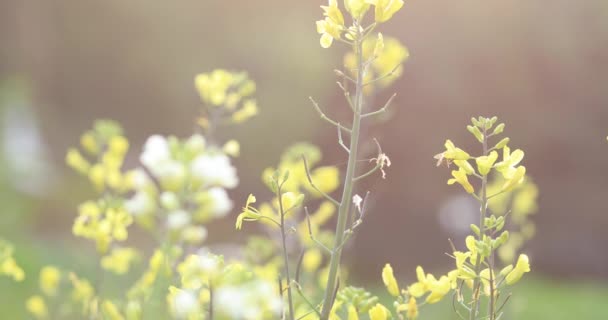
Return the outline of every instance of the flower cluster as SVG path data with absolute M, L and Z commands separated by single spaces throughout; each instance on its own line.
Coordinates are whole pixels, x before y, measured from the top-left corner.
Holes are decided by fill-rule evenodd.
M 525 167 L 519 165 L 524 155 L 520 149 L 511 152 L 508 146 L 509 139 L 505 138 L 489 148 L 489 139 L 503 132 L 505 125 L 499 124 L 495 126 L 497 117 L 489 118 L 480 117 L 472 120 L 472 124 L 466 128 L 482 144 L 483 154 L 474 158 L 466 151 L 457 147 L 448 139 L 445 144 L 446 150 L 436 156 L 439 165 L 445 162 L 449 165 L 453 162 L 459 169 L 451 171 L 453 178 L 449 180 L 448 184 L 458 183 L 480 203 L 480 225 L 471 224 L 472 235 L 467 236 L 465 240 L 465 250 L 454 250 L 450 255 L 454 260 L 455 268 L 444 275 L 437 277 L 424 271 L 419 265 L 416 270 L 417 281 L 401 290 L 393 274 L 392 268 L 387 263 L 382 273 L 382 279 L 389 293 L 396 298 L 395 305 L 395 312 L 409 319 L 417 319 L 419 311 L 419 300 L 424 299 L 425 304 L 432 304 L 440 301 L 452 291 L 461 307 L 476 319 L 479 311 L 480 292 L 489 299 L 489 319 L 496 319 L 500 311 L 496 309 L 498 299 L 503 298 L 500 294 L 502 289 L 519 281 L 524 274 L 530 271 L 528 255 L 520 254 L 513 266 L 514 258 L 505 261 L 506 266 L 500 268 L 495 260 L 495 253 L 509 241 L 510 233 L 504 228 L 508 221 L 504 204 L 504 199 L 500 202 L 494 203 L 497 197 L 516 190 L 516 195 L 524 196 L 530 192 L 520 193 L 524 182 Z M 521 205 L 526 215 L 533 211 L 532 202 L 535 196 L 533 191 L 532 198 L 521 198 Z M 477 194 L 474 187 L 468 180 L 469 175 L 480 180 L 480 185 Z M 494 182 L 494 186 L 490 189 L 488 177 L 492 172 L 501 179 Z M 467 301 L 464 295 L 464 288 L 471 289 L 471 299 Z M 503 161 L 497 162 L 499 149 L 503 150 Z M 474 160 L 476 167 L 471 164 L 469 160 Z M 488 212 L 488 207 L 497 212 Z M 505 211 L 498 213 L 501 209 Z
M 21 281 L 25 278 L 25 274 L 23 270 L 19 267 L 15 260 L 13 256 L 14 250 L 13 246 L 8 242 L 0 238 L 0 276 L 8 276 L 12 278 L 16 281 Z
M 207 107 L 205 115 L 199 119 L 199 124 L 204 128 L 209 129 L 224 122 L 235 123 L 241 123 L 256 115 L 258 111 L 256 100 L 251 97 L 256 92 L 256 84 L 243 72 L 232 72 L 221 69 L 217 69 L 209 73 L 204 73 L 200 74 L 195 77 L 195 86 L 203 103 Z
M 403 0 L 345 0 L 344 5 L 347 11 L 351 16 L 353 20 L 352 26 L 346 27 L 344 16 L 338 5 L 338 0 L 329 0 L 327 6 L 320 6 L 323 10 L 325 18 L 316 22 L 317 32 L 321 34 L 320 43 L 323 48 L 329 48 L 334 40 L 345 41 L 352 40 L 356 38 L 361 29 L 361 22 L 371 6 L 374 6 L 374 24 L 384 23 L 391 19 L 394 14 L 402 8 Z
M 148 138 L 139 157 L 140 165 L 130 170 L 122 169 L 129 146 L 120 126 L 112 121 L 96 121 L 94 128 L 84 133 L 80 141 L 81 147 L 68 150 L 66 161 L 76 172 L 88 178 L 98 195 L 97 199 L 84 202 L 79 208 L 73 227 L 74 235 L 94 241 L 100 255 L 97 281 L 93 282 L 48 265 L 40 273 L 40 293 L 31 297 L 26 304 L 27 309 L 37 320 L 56 316 L 114 319 L 142 319 L 144 310 L 155 305 L 159 295 L 168 296 L 166 307 L 167 313 L 179 319 L 191 318 L 189 308 L 198 305 L 191 303 L 189 292 L 195 290 L 202 292 L 202 287 L 184 280 L 191 271 L 200 267 L 212 273 L 192 275 L 192 279 L 198 278 L 199 284 L 214 277 L 216 272 L 205 269 L 212 261 L 221 260 L 218 256 L 196 255 L 184 255 L 185 251 L 203 243 L 208 233 L 205 224 L 228 215 L 234 206 L 226 192 L 239 184 L 235 168 L 231 165 L 231 158 L 239 155 L 239 143 L 233 140 L 221 144 L 198 133 L 184 139 L 154 135 Z M 206 123 L 209 130 L 227 119 L 234 123 L 240 123 L 258 112 L 252 96 L 256 85 L 244 74 L 217 70 L 210 73 L 197 76 L 195 83 L 204 104 L 208 107 L 209 117 Z M 143 253 L 134 248 L 121 245 L 128 240 L 128 230 L 134 223 L 151 234 L 158 243 L 139 279 L 129 287 L 123 300 L 110 299 L 103 294 L 100 287 L 104 271 L 123 276 L 140 263 Z M 225 309 L 231 294 L 221 294 L 225 284 L 240 294 L 246 287 L 253 301 L 248 304 L 257 308 L 278 290 L 269 291 L 270 285 L 256 286 L 263 278 L 234 263 L 225 265 L 218 263 L 216 288 L 219 300 L 223 296 Z M 274 315 L 281 305 L 272 304 L 257 314 L 250 310 L 244 319 L 256 319 L 270 312 Z M 10 271 L 10 259 L 1 255 L 3 269 L 17 277 L 15 264 Z M 171 275 L 175 267 L 183 277 L 182 281 L 176 282 Z M 221 315 L 221 306 L 217 305 L 217 314 Z M 207 288 L 207 297 L 211 296 L 211 288 Z M 217 319 L 229 319 L 226 315 Z
M 465 151 L 455 146 L 452 141 L 446 139 L 445 146 L 446 150 L 434 157 L 438 160 L 438 166 L 444 161 L 449 165 L 452 161 L 458 168 L 458 170 L 452 170 L 452 179 L 448 180 L 448 184 L 458 183 L 464 188 L 467 193 L 473 194 L 476 190 L 469 181 L 469 176 L 475 177 L 481 180 L 489 175 L 492 170 L 502 175 L 504 182 L 499 190 L 494 194 L 485 196 L 491 198 L 501 193 L 509 192 L 524 181 L 526 170 L 524 166 L 519 165 L 524 156 L 524 152 L 519 149 L 512 152 L 508 145 L 510 138 L 503 138 L 492 147 L 488 146 L 489 139 L 503 132 L 505 125 L 501 123 L 494 127 L 497 120 L 496 116 L 490 119 L 479 117 L 479 119 L 472 118 L 472 125 L 467 126 L 468 131 L 472 133 L 479 142 L 483 144 L 486 151 L 484 154 L 477 157 L 472 157 Z M 498 150 L 502 150 L 503 156 L 501 162 L 496 162 L 499 157 Z M 474 160 L 477 170 L 471 164 L 468 160 Z
M 251 267 L 238 262 L 225 263 L 223 257 L 203 251 L 197 254 L 189 255 L 176 267 L 182 283 L 180 287 L 170 287 L 167 299 L 170 310 L 173 316 L 178 319 L 207 319 L 203 314 L 208 314 L 209 308 L 213 307 L 213 319 L 268 319 L 278 317 L 282 309 L 282 303 L 275 279 L 255 269 L 251 271 Z
M 146 142 L 140 158 L 143 167 L 136 169 L 137 177 L 132 196 L 125 201 L 125 208 L 141 226 L 155 232 L 159 228 L 164 230 L 172 241 L 183 242 L 195 245 L 202 243 L 206 239 L 207 231 L 202 224 L 227 215 L 233 207 L 226 190 L 237 186 L 238 180 L 235 169 L 231 164 L 231 159 L 225 150 L 230 150 L 237 141 L 231 141 L 220 147 L 208 144 L 202 135 L 196 134 L 184 140 L 171 136 L 165 137 L 158 135 L 151 136 Z

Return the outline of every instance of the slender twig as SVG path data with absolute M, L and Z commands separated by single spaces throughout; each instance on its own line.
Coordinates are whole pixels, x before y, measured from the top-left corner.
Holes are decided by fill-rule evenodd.
M 392 102 L 395 97 L 396 97 L 396 93 L 389 98 L 383 107 L 375 111 L 367 113 L 362 115 L 362 118 L 373 116 L 378 114 L 386 112 L 386 111 Z
M 309 234 L 309 236 L 313 242 L 314 242 L 322 248 L 326 250 L 329 254 L 332 254 L 333 252 L 332 250 L 328 248 L 322 243 L 315 238 L 312 229 L 311 222 L 309 213 L 307 207 L 304 207 L 305 212 L 307 219 L 307 223 Z
M 315 312 L 318 316 L 321 316 L 320 312 L 318 311 L 317 307 L 315 307 L 305 295 L 302 291 L 302 289 L 299 283 L 298 282 L 294 282 L 294 286 L 296 289 L 296 290 L 300 295 L 307 305 L 312 309 L 311 312 Z M 310 314 L 308 313 L 304 314 L 306 315 Z M 302 318 L 301 316 L 299 319 Z
M 303 260 L 305 254 L 305 250 L 307 249 L 303 249 L 299 257 L 298 262 L 296 266 L 295 279 L 296 282 L 299 282 Z
M 350 94 L 343 84 L 339 82 L 337 82 L 338 85 L 343 92 L 345 98 L 348 103 L 349 106 L 353 112 L 357 112 L 354 110 L 356 110 L 355 106 L 352 101 Z
M 318 188 L 312 179 L 311 173 L 310 173 L 308 165 L 306 158 L 302 154 L 302 158 L 304 163 L 307 179 L 312 188 L 314 189 L 322 195 L 328 200 L 334 204 L 334 205 L 339 206 L 342 204 L 335 199 Z
M 341 125 L 337 122 L 333 120 L 323 113 L 323 112 L 315 100 L 311 97 L 309 97 L 309 98 L 313 104 L 313 105 L 319 114 L 322 119 L 339 128 L 351 134 L 352 130 L 353 129 L 349 129 Z
M 384 75 L 369 81 L 363 85 L 366 86 L 389 77 L 393 76 L 397 70 L 398 70 L 401 65 L 402 64 L 398 64 L 388 73 Z
M 376 163 L 375 167 L 374 167 L 367 172 L 359 176 L 354 178 L 354 181 L 358 181 L 367 177 L 375 172 L 380 169 L 381 169 L 384 164 L 380 159 L 381 155 L 383 154 L 382 149 L 377 139 L 373 138 L 374 142 L 376 143 L 378 155 L 376 159 Z M 372 162 L 375 159 L 371 159 Z
M 292 295 L 290 275 L 289 268 L 289 258 L 287 250 L 286 238 L 285 225 L 285 213 L 283 208 L 283 204 L 281 190 L 282 184 L 278 186 L 276 193 L 278 200 L 279 206 L 279 210 L 281 221 L 280 225 L 282 242 L 284 261 L 285 266 L 284 267 L 286 280 L 288 285 L 287 288 L 288 299 L 289 315 L 289 320 L 294 320 L 294 307 Z
M 342 131 L 339 127 L 337 128 L 338 134 L 338 142 L 340 146 L 342 146 L 345 151 L 349 154 L 350 154 L 350 150 L 346 146 L 343 141 L 342 135 Z
M 344 77 L 343 78 L 348 80 L 353 83 L 356 83 L 356 81 L 350 77 L 340 70 L 336 69 L 334 69 L 334 73 L 340 77 Z

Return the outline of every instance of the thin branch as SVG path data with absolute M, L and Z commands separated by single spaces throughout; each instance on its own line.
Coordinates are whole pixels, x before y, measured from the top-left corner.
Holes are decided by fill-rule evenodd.
M 353 79 L 340 70 L 336 69 L 334 69 L 334 73 L 338 76 L 348 80 L 352 82 L 352 83 L 356 83 L 356 80 Z
M 367 113 L 362 115 L 362 118 L 373 116 L 378 114 L 386 112 L 386 111 L 392 102 L 395 97 L 396 97 L 396 93 L 394 93 L 387 101 L 383 107 L 375 111 Z
M 318 245 L 324 249 L 330 254 L 334 253 L 332 251 L 322 243 L 315 238 L 313 233 L 310 219 L 310 215 L 308 211 L 307 207 L 304 207 L 306 216 L 307 218 L 307 224 L 310 238 Z
M 355 182 L 365 178 L 372 174 L 378 170 L 381 169 L 384 164 L 383 161 L 380 161 L 380 158 L 382 154 L 383 154 L 382 149 L 377 139 L 373 138 L 374 142 L 375 142 L 377 147 L 378 157 L 376 162 L 376 166 L 371 169 L 367 172 L 359 176 L 354 178 L 353 181 Z M 374 159 L 370 160 L 371 161 Z
M 338 141 L 340 145 L 341 146 L 342 146 L 347 153 L 350 154 L 350 151 L 346 145 L 344 144 L 342 136 L 342 131 L 339 127 L 337 128 L 338 134 Z
M 312 310 L 314 312 L 320 317 L 321 315 L 317 308 L 316 308 L 304 294 L 302 291 L 301 285 L 297 282 L 294 282 L 294 283 L 296 290 L 300 295 L 305 302 Z M 309 314 L 310 313 L 307 313 L 302 317 L 297 318 L 300 319 Z
M 299 282 L 300 272 L 301 274 L 301 269 L 305 252 L 306 249 L 303 249 L 299 257 L 298 262 L 296 266 L 295 279 L 296 282 Z
M 401 65 L 402 64 L 397 64 L 390 72 L 384 75 L 369 81 L 370 82 L 366 82 L 363 86 L 366 86 L 389 77 L 393 76 L 398 69 Z
M 335 205 L 339 207 L 340 206 L 340 202 L 339 202 L 329 195 L 319 189 L 314 183 L 311 176 L 307 162 L 306 158 L 302 154 L 302 160 L 303 158 L 307 178 L 312 188 L 314 189 Z
M 339 128 L 349 133 L 351 132 L 351 129 L 349 129 L 341 125 L 324 114 L 323 112 L 315 100 L 311 97 L 309 97 L 309 98 L 322 119 Z
M 356 112 L 356 110 L 351 98 L 350 94 L 343 84 L 339 82 L 337 82 L 338 85 L 343 92 L 344 96 L 350 107 L 353 112 Z

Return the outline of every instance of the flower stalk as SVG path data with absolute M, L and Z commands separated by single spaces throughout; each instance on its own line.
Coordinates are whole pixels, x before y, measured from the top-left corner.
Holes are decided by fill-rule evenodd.
M 321 316 L 321 320 L 327 320 L 333 304 L 332 296 L 336 289 L 338 279 L 338 275 L 346 227 L 350 210 L 352 194 L 355 182 L 355 178 L 361 121 L 362 117 L 361 112 L 363 108 L 363 82 L 366 67 L 363 60 L 362 47 L 363 40 L 361 31 L 358 33 L 353 45 L 355 52 L 357 63 L 357 71 L 353 119 L 346 174 L 344 181 L 344 187 L 338 211 L 338 216 L 333 249 L 331 250 L 329 274 L 325 291 L 324 300 Z

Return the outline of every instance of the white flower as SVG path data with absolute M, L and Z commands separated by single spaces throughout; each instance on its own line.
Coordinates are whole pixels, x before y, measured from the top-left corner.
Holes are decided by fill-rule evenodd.
M 196 157 L 191 164 L 192 175 L 200 180 L 204 186 L 221 186 L 227 188 L 233 188 L 237 186 L 238 182 L 238 178 L 236 175 L 236 169 L 230 164 L 230 160 L 225 154 L 207 154 Z
M 176 210 L 168 214 L 167 224 L 169 229 L 173 230 L 180 229 L 181 229 L 187 226 L 190 222 L 191 221 L 190 216 L 186 211 L 180 210 Z
M 198 302 L 196 297 L 191 291 L 181 290 L 175 295 L 173 303 L 175 315 L 180 319 L 184 319 L 188 317 L 197 311 L 199 307 Z
M 152 183 L 151 179 L 143 168 L 138 168 L 134 170 L 132 174 L 133 184 L 136 189 L 140 189 L 144 188 L 148 186 Z
M 144 215 L 154 211 L 155 207 L 155 202 L 154 198 L 147 193 L 142 191 L 139 191 L 132 196 L 129 200 L 125 201 L 124 206 L 127 212 L 128 212 L 132 215 L 137 216 Z
M 245 317 L 247 306 L 247 298 L 245 290 L 241 288 L 233 286 L 225 286 L 217 289 L 215 296 L 215 305 L 221 313 L 227 315 L 232 319 L 250 319 Z
M 206 273 L 213 273 L 218 270 L 219 265 L 218 258 L 214 255 L 207 251 L 203 250 L 198 253 L 199 257 L 199 268 Z
M 179 208 L 180 204 L 179 205 L 179 200 L 177 196 L 174 192 L 166 191 L 160 195 L 160 202 L 165 209 L 170 210 L 175 210 Z
M 187 151 L 192 153 L 193 154 L 197 154 L 203 152 L 206 144 L 205 138 L 201 135 L 199 134 L 195 134 L 190 137 L 186 142 L 185 147 Z
M 213 187 L 207 190 L 208 194 L 211 199 L 212 203 L 212 210 L 211 208 L 212 214 L 216 217 L 223 217 L 227 215 L 233 208 L 233 204 L 224 188 L 218 187 Z
M 186 171 L 184 165 L 178 161 L 172 158 L 170 147 L 166 138 L 159 135 L 154 135 L 149 137 L 144 146 L 144 150 L 140 157 L 140 161 L 146 166 L 151 173 L 161 181 L 183 181 L 186 175 Z
M 186 228 L 185 228 L 181 234 L 181 238 L 186 242 L 190 244 L 199 244 L 205 240 L 206 240 L 208 233 L 207 229 L 205 227 L 201 226 L 191 226 Z
M 169 146 L 168 142 L 165 137 L 158 135 L 151 135 L 147 140 L 144 146 L 144 150 L 140 157 L 140 161 L 149 169 L 152 171 L 160 165 L 171 159 L 171 155 Z

